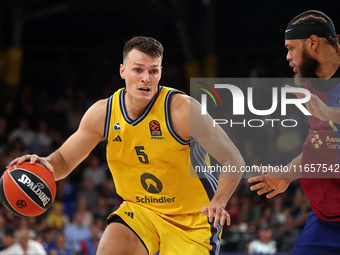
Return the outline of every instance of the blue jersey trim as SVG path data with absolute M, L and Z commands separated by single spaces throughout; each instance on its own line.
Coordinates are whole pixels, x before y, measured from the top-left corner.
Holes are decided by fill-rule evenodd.
M 172 90 L 168 92 L 168 93 L 165 100 L 165 114 L 167 127 L 170 133 L 180 144 L 187 145 L 190 143 L 190 140 L 187 141 L 181 138 L 174 130 L 171 123 L 170 106 L 170 98 L 173 94 L 182 92 L 176 90 Z
M 212 199 L 216 191 L 218 185 L 218 181 L 214 175 L 208 171 L 203 171 L 205 172 L 198 172 L 196 173 L 200 180 L 210 200 Z M 205 167 L 207 166 L 205 162 L 206 154 L 207 154 L 205 150 L 196 142 L 192 142 L 194 143 L 189 146 L 191 146 L 190 151 L 190 156 L 191 164 L 195 170 L 195 166 Z
M 130 119 L 128 116 L 125 105 L 125 96 L 124 98 L 125 92 L 125 87 L 120 93 L 120 107 L 122 114 L 124 118 L 127 123 L 133 126 L 135 126 L 143 120 L 147 115 L 150 111 L 155 102 L 158 97 L 159 94 L 163 87 L 159 85 L 158 86 L 158 91 L 154 98 L 153 98 L 147 106 L 143 113 L 137 118 L 134 120 Z
M 108 138 L 110 124 L 110 120 L 112 108 L 112 103 L 113 95 L 111 95 L 107 102 L 107 107 L 105 120 L 104 133 L 104 137 L 107 138 Z
M 214 222 L 209 222 L 209 224 L 211 227 L 211 235 L 212 233 L 210 240 L 210 245 L 212 246 L 212 250 L 210 250 L 209 255 L 218 255 L 220 251 L 220 247 L 221 245 L 220 241 L 221 241 L 219 236 L 222 229 L 222 227 L 219 223 L 216 229 L 214 226 Z

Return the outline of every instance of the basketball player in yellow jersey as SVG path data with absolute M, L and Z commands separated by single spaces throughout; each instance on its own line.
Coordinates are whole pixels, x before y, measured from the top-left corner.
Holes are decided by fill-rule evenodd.
M 190 178 L 190 156 L 189 141 L 191 137 L 203 147 L 194 147 L 195 161 L 200 160 L 198 156 L 205 156 L 205 151 L 225 166 L 232 165 L 240 168 L 244 163 L 242 156 L 219 125 L 214 128 L 212 119 L 209 115 L 200 116 L 201 108 L 199 104 L 179 91 L 163 87 L 158 84 L 161 77 L 162 67 L 163 47 L 157 40 L 147 37 L 135 37 L 126 43 L 123 53 L 123 63 L 120 67 L 120 74 L 126 83 L 126 88 L 117 91 L 112 97 L 96 102 L 85 114 L 77 131 L 56 151 L 46 158 L 35 155 L 26 155 L 11 161 L 19 164 L 29 159 L 31 163 L 39 162 L 47 166 L 58 180 L 64 178 L 81 162 L 85 159 L 92 150 L 105 136 L 108 140 L 107 151 L 107 160 L 117 188 L 117 193 L 125 200 L 119 209 L 110 215 L 107 227 L 100 241 L 97 254 L 104 255 L 152 255 L 159 250 L 161 255 L 198 255 L 219 254 L 219 234 L 224 223 L 230 224 L 230 215 L 224 210 L 230 197 L 238 184 L 241 174 L 236 173 L 230 178 L 219 178 L 218 186 L 216 180 L 208 174 L 206 179 Z M 190 114 L 192 122 L 190 127 Z

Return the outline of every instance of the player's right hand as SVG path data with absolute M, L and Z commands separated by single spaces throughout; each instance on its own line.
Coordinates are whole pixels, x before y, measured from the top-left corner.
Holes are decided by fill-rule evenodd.
M 8 168 L 13 165 L 17 164 L 19 165 L 26 161 L 29 161 L 30 163 L 31 164 L 35 164 L 33 163 L 37 162 L 43 165 L 48 168 L 51 172 L 53 175 L 54 171 L 53 166 L 49 163 L 48 159 L 43 157 L 39 157 L 38 155 L 34 154 L 29 154 L 18 157 L 11 161 L 7 167 L 5 168 Z
M 214 220 L 214 226 L 216 229 L 219 223 L 222 226 L 226 223 L 229 227 L 231 223 L 231 218 L 229 214 L 223 207 L 215 205 L 212 201 L 209 205 L 202 208 L 201 209 L 201 213 L 206 216 L 208 217 L 209 222 L 213 222 Z
M 268 193 L 266 196 L 268 199 L 273 197 L 280 193 L 284 192 L 288 187 L 292 179 L 284 178 L 278 178 L 267 174 L 257 176 L 253 177 L 248 180 L 249 183 L 258 183 L 256 184 L 251 186 L 249 190 L 256 191 L 258 195 L 261 195 L 267 193 Z M 259 173 L 261 171 L 260 167 L 259 169 Z

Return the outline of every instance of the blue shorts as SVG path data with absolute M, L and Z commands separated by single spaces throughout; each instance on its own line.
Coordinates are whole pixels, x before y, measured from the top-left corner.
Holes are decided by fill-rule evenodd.
M 304 254 L 313 255 L 340 255 L 340 222 L 329 222 L 319 219 L 312 210 L 303 229 L 301 232 L 290 254 L 291 255 L 300 255 Z

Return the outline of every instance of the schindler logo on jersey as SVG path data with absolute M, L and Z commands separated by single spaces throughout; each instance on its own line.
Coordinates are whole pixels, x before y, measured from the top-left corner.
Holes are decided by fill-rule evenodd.
M 141 183 L 143 188 L 148 192 L 153 194 L 157 194 L 160 193 L 163 189 L 163 185 L 161 181 L 154 175 L 149 173 L 145 173 L 141 175 Z M 139 203 L 172 203 L 175 201 L 175 197 L 169 197 L 163 196 L 159 197 L 149 196 L 139 197 L 141 196 L 136 196 L 136 202 Z
M 229 83 L 223 80 L 224 83 L 216 83 L 216 79 L 214 79 L 215 84 L 207 84 L 204 82 L 191 82 L 191 86 L 196 86 L 196 91 L 200 90 L 200 96 L 198 99 L 201 103 L 201 114 L 205 116 L 208 112 L 208 94 L 211 99 L 210 101 L 215 103 L 215 107 L 210 108 L 211 111 L 218 111 L 222 112 L 227 110 L 225 104 L 232 102 L 232 110 L 233 116 L 251 116 L 249 115 L 261 116 L 256 118 L 239 118 L 235 119 L 215 118 L 213 113 L 213 125 L 228 125 L 231 127 L 261 127 L 269 124 L 272 128 L 276 125 L 280 125 L 283 127 L 294 127 L 298 125 L 297 119 L 287 118 L 287 106 L 296 108 L 305 115 L 311 115 L 310 113 L 303 104 L 309 101 L 311 97 L 311 93 L 306 89 L 298 87 L 275 87 L 270 85 L 265 89 L 271 91 L 271 93 L 266 93 L 272 97 L 270 98 L 265 98 L 262 103 L 272 102 L 270 108 L 262 109 L 257 109 L 254 105 L 254 93 L 264 93 L 259 83 L 264 82 L 260 79 L 256 80 L 257 87 L 249 87 L 254 79 L 249 81 L 244 82 L 245 78 L 241 82 L 236 80 L 237 85 Z M 286 118 L 275 118 L 271 117 L 278 109 L 280 107 L 280 115 Z M 228 95 L 232 99 L 225 99 Z M 216 100 L 221 103 L 217 105 Z M 268 84 L 267 79 L 264 84 Z M 228 116 L 225 111 L 224 116 Z M 298 98 L 294 95 L 299 94 Z M 248 108 L 244 108 L 246 104 Z M 194 88 L 191 88 L 191 93 Z M 281 96 L 279 96 L 279 90 Z M 277 117 L 279 114 L 275 114 Z M 228 108 L 228 113 L 230 112 Z

